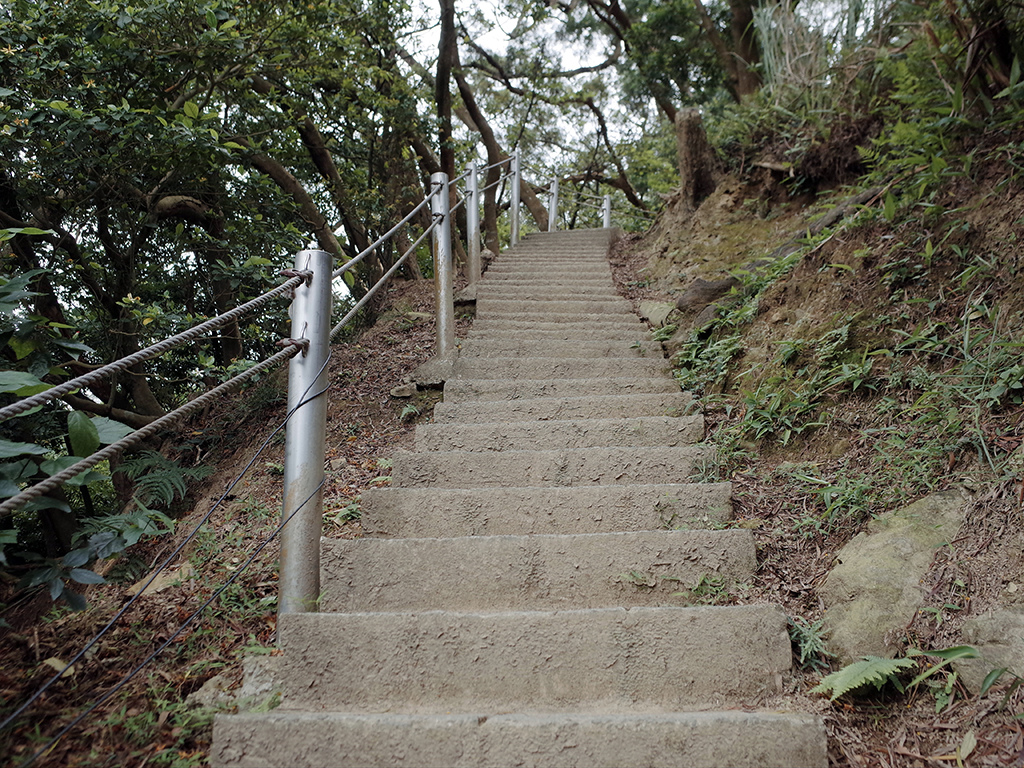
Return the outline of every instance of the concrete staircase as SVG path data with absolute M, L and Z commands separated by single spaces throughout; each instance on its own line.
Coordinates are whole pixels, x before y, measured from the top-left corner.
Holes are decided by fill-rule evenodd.
M 493 263 L 478 288 L 477 318 L 431 424 L 417 427 L 415 450 L 395 457 L 392 486 L 363 496 L 367 539 L 323 541 L 323 612 L 289 615 L 281 619 L 283 705 L 268 713 L 217 718 L 211 764 L 218 766 L 663 766 L 708 767 L 827 766 L 824 729 L 811 715 L 758 711 L 758 699 L 775 691 L 792 663 L 785 616 L 777 606 L 689 606 L 679 593 L 713 575 L 724 587 L 751 580 L 757 559 L 749 531 L 713 529 L 730 517 L 730 485 L 690 482 L 712 450 L 696 444 L 704 425 L 667 373 L 666 363 L 626 301 L 615 294 L 607 258 L 607 230 L 532 235 Z

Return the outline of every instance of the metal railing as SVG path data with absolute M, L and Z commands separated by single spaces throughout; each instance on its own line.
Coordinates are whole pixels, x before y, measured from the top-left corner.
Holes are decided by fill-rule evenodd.
M 432 235 L 432 255 L 435 286 L 435 357 L 450 358 L 456 351 L 453 282 L 453 215 L 461 205 L 466 207 L 466 280 L 473 285 L 482 275 L 480 210 L 482 196 L 493 188 L 496 210 L 501 210 L 501 189 L 509 188 L 508 221 L 510 246 L 521 241 L 522 164 L 518 149 L 511 156 L 482 168 L 475 160 L 462 175 L 451 181 L 445 173 L 433 173 L 426 196 L 402 219 L 372 244 L 335 270 L 331 254 L 319 249 L 302 250 L 295 256 L 293 268 L 281 271 L 287 279 L 274 289 L 230 311 L 122 359 L 0 409 L 0 421 L 15 417 L 145 360 L 151 359 L 260 309 L 266 303 L 294 291 L 290 309 L 291 337 L 277 342 L 284 349 L 157 420 L 0 503 L 0 515 L 12 512 L 91 468 L 194 413 L 261 372 L 289 360 L 287 414 L 281 427 L 285 428 L 283 496 L 280 526 L 259 547 L 263 548 L 278 534 L 281 538 L 278 614 L 317 610 L 320 593 L 320 538 L 322 530 L 328 378 L 331 342 L 408 259 L 414 258 L 421 243 Z M 430 210 L 430 222 L 391 267 L 350 309 L 338 323 L 332 326 L 333 282 L 401 232 L 425 209 Z M 3 729 L 31 705 L 102 637 L 146 589 L 141 589 L 70 662 L 0 724 Z M 556 177 L 547 187 L 547 231 L 554 232 L 558 227 L 559 181 Z M 583 200 L 579 189 L 573 204 L 600 208 L 603 227 L 611 227 L 611 197 L 591 195 L 601 206 Z M 166 568 L 198 531 L 198 526 L 150 576 L 150 583 Z M 479 174 L 501 168 L 497 179 L 481 189 Z M 452 206 L 453 187 L 465 180 L 465 194 Z M 209 604 L 209 600 L 178 629 L 179 634 Z M 219 500 L 199 524 L 213 514 Z M 542 185 L 530 184 L 530 190 L 545 189 Z M 113 694 L 113 688 L 93 708 Z

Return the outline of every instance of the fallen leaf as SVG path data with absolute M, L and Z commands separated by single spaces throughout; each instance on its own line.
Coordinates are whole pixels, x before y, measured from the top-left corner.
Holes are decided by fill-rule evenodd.
M 62 678 L 71 676 L 75 674 L 75 668 L 72 664 L 69 668 L 64 661 L 57 657 L 50 657 L 41 663 L 50 667 L 57 672 L 62 672 L 61 676 Z

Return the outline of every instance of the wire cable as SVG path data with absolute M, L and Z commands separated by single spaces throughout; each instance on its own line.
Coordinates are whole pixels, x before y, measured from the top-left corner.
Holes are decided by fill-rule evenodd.
M 79 662 L 94 645 L 102 639 L 135 602 L 141 597 L 158 576 L 183 550 L 192 541 L 214 512 L 234 489 L 266 449 L 274 438 L 288 423 L 294 414 L 303 406 L 325 393 L 326 389 L 312 396 L 307 397 L 310 390 L 331 359 L 332 354 L 329 350 L 327 358 L 298 403 L 287 413 L 279 426 L 265 439 L 251 459 L 189 533 L 170 554 L 166 556 L 150 577 L 140 588 L 108 622 L 64 667 L 48 680 L 27 700 L 5 719 L 0 724 L 0 733 L 23 713 L 75 664 Z
M 403 226 L 407 223 L 424 207 L 430 203 L 431 199 L 441 185 L 433 182 L 429 194 L 406 216 L 372 244 L 344 264 L 333 271 L 332 279 L 339 277 L 364 259 L 370 253 L 395 234 Z
M 71 721 L 55 736 L 20 766 L 26 768 L 57 744 L 69 731 L 119 691 L 184 632 L 199 615 L 234 583 L 256 558 L 277 536 L 294 516 L 321 491 L 326 482 L 326 476 L 314 491 L 255 549 L 251 555 L 229 578 L 223 585 L 216 590 L 156 649 L 149 654 L 144 660 L 128 673 L 112 688 L 101 696 L 90 706 Z
M 124 370 L 140 362 L 157 356 L 173 348 L 199 337 L 208 331 L 221 327 L 274 298 L 302 284 L 305 280 L 305 276 L 294 276 L 276 288 L 232 310 L 185 331 L 81 376 L 75 378 L 37 394 L 26 398 L 0 409 L 0 421 L 10 418 L 100 380 L 109 374 Z
M 142 428 L 111 444 L 58 473 L 24 490 L 0 504 L 0 517 L 10 513 L 32 500 L 44 495 L 79 474 L 116 455 L 122 451 L 155 434 L 167 426 L 196 411 L 255 375 L 297 354 L 301 349 L 297 346 L 290 346 L 267 359 Z
M 355 315 L 387 281 L 407 259 L 419 244 L 438 226 L 442 219 L 436 216 L 430 226 L 414 241 L 410 247 L 378 281 L 332 329 L 330 333 L 330 340 L 333 340 L 336 336 Z
M 479 190 L 479 193 L 483 193 L 501 183 L 512 177 L 512 174 L 504 174 L 495 181 Z
M 513 159 L 512 157 L 508 157 L 503 159 L 489 165 L 482 167 L 478 168 L 478 172 L 484 172 L 496 167 L 499 167 L 507 163 L 511 163 Z M 509 172 L 511 174 L 511 168 Z

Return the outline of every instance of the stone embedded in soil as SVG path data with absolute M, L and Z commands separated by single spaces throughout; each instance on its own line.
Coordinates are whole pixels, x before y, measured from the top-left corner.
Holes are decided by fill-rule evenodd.
M 669 317 L 675 310 L 675 305 L 670 302 L 663 302 L 650 300 L 640 301 L 638 308 L 639 315 L 650 323 L 653 327 L 662 327 L 666 324 Z
M 974 647 L 980 652 L 980 658 L 960 660 L 953 665 L 967 688 L 973 692 L 979 691 L 986 676 L 994 669 L 1006 668 L 1010 674 L 1024 678 L 1024 606 L 1016 606 L 1008 609 L 995 611 L 991 614 L 966 620 L 962 628 L 963 642 Z
M 892 657 L 897 650 L 900 633 L 912 620 L 924 601 L 924 593 L 920 583 L 928 571 L 937 548 L 954 539 L 964 517 L 964 499 L 957 491 L 932 494 L 897 511 L 880 516 L 869 524 L 866 532 L 859 534 L 837 553 L 836 564 L 819 592 L 826 606 L 825 627 L 829 631 L 828 650 L 845 664 L 865 655 Z

